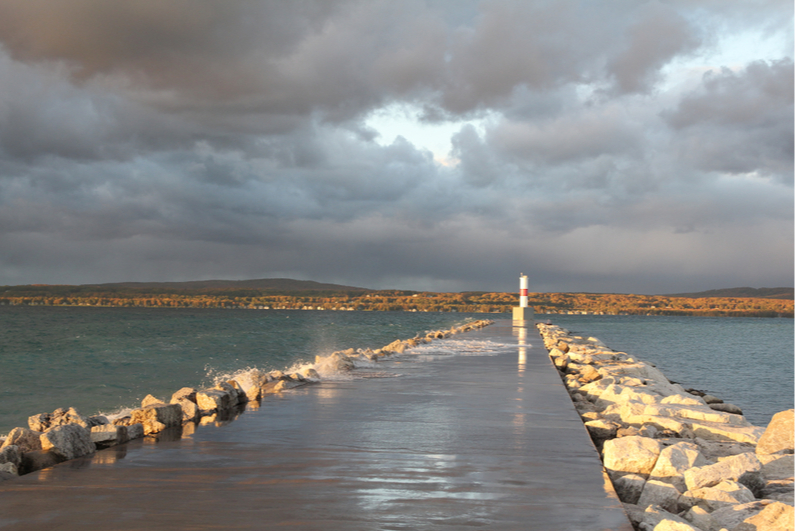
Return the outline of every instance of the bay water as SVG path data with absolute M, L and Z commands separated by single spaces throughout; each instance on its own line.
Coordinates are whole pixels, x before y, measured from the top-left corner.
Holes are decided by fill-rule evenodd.
M 766 427 L 774 413 L 793 408 L 795 373 L 793 361 L 795 357 L 793 319 L 775 318 L 659 316 L 543 315 L 539 315 L 536 320 L 549 321 L 566 329 L 576 335 L 597 337 L 614 350 L 623 351 L 641 360 L 655 364 L 668 378 L 687 388 L 702 390 L 740 407 L 748 421 L 757 426 Z
M 379 348 L 397 339 L 406 339 L 430 330 L 443 329 L 475 319 L 508 319 L 506 314 L 254 310 L 0 306 L 0 435 L 17 426 L 25 426 L 30 415 L 73 405 L 83 414 L 112 413 L 135 406 L 148 394 L 167 399 L 177 388 L 211 386 L 217 379 L 250 368 L 282 370 L 315 360 L 315 356 L 351 348 Z M 629 316 L 538 315 L 538 320 L 549 320 L 579 335 L 598 337 L 609 346 L 655 364 L 670 378 L 687 387 L 702 389 L 742 408 L 751 423 L 764 427 L 775 412 L 793 407 L 793 319 Z

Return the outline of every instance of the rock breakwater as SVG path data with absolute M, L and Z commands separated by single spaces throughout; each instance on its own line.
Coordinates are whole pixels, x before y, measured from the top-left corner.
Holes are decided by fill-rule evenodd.
M 671 382 L 655 367 L 624 352 L 613 351 L 596 338 L 576 336 L 558 325 L 538 324 L 545 345 L 602 459 L 604 467 L 636 530 L 716 531 L 785 530 L 793 528 L 793 409 L 777 413 L 766 428 L 754 426 L 743 417 L 740 408 L 700 391 Z
M 317 356 L 314 362 L 293 367 L 285 371 L 263 371 L 256 369 L 247 369 L 227 378 L 219 378 L 213 387 L 205 389 L 183 388 L 177 391 L 167 401 L 148 394 L 142 401 L 140 407 L 118 416 L 83 416 L 75 408 L 61 409 L 28 417 L 28 427 L 16 427 L 4 438 L 0 438 L 0 481 L 55 465 L 64 461 L 90 455 L 100 449 L 107 448 L 145 437 L 156 439 L 174 439 L 192 434 L 198 425 L 221 424 L 231 421 L 246 407 L 256 409 L 264 396 L 312 383 L 353 370 L 359 366 L 370 366 L 374 363 L 422 344 L 478 329 L 494 323 L 488 320 L 478 320 L 445 330 L 436 330 L 405 340 L 397 340 L 379 349 L 350 349 Z

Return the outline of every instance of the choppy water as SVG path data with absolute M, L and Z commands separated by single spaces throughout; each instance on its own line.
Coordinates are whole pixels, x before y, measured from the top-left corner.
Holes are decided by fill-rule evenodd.
M 704 390 L 742 408 L 745 416 L 753 425 L 766 426 L 775 412 L 793 408 L 794 357 L 793 334 L 793 319 L 715 317 L 550 315 L 539 316 L 580 335 L 597 337 L 614 350 L 624 351 L 645 361 L 654 363 L 670 379 L 688 388 Z
M 379 348 L 397 339 L 405 339 L 428 330 L 447 328 L 471 318 L 482 318 L 481 314 L 249 310 L 64 307 L 22 307 L 0 306 L 0 435 L 17 426 L 27 426 L 27 416 L 73 405 L 84 415 L 108 413 L 137 404 L 148 394 L 166 398 L 183 386 L 199 387 L 211 384 L 215 377 L 252 367 L 264 370 L 284 369 L 300 363 L 314 360 L 315 356 L 349 348 Z
M 428 330 L 447 328 L 473 318 L 508 318 L 504 315 L 384 312 L 267 311 L 203 309 L 10 307 L 0 307 L 0 434 L 27 423 L 28 415 L 73 406 L 86 415 L 132 407 L 148 394 L 165 397 L 183 386 L 207 386 L 220 374 L 230 374 L 252 366 L 265 370 L 283 369 L 333 351 L 351 348 L 378 348 L 397 339 L 405 339 Z M 669 378 L 689 387 L 703 389 L 743 408 L 752 423 L 765 426 L 774 412 L 793 407 L 793 319 L 604 316 L 553 316 L 549 316 L 553 323 L 583 334 L 598 337 L 610 346 L 657 364 Z

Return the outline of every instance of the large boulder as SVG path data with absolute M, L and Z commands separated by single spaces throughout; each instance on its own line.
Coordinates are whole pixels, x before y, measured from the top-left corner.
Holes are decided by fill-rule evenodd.
M 22 463 L 18 473 L 21 475 L 27 474 L 34 471 L 51 467 L 65 460 L 66 459 L 54 452 L 41 450 L 24 453 L 22 456 Z
M 203 415 L 204 414 L 208 414 L 214 411 L 220 411 L 231 407 L 237 403 L 232 404 L 232 395 L 227 391 L 219 389 L 206 389 L 196 392 L 196 402 Z
M 765 479 L 770 480 L 792 479 L 795 468 L 795 456 L 791 454 L 765 454 L 761 455 L 757 454 L 758 458 L 762 464 L 762 474 Z
M 170 403 L 177 403 L 183 400 L 186 400 L 191 402 L 196 403 L 197 389 L 188 387 L 184 387 L 172 394 L 171 398 Z
M 1 448 L 0 453 L 0 464 L 7 463 L 12 463 L 16 470 L 21 466 L 22 458 L 22 452 L 18 446 L 14 445 L 8 445 Z
M 612 482 L 617 495 L 622 502 L 626 504 L 637 504 L 643 490 L 646 480 L 642 476 L 635 474 L 627 474 L 613 480 Z
M 686 483 L 688 490 L 714 486 L 725 480 L 736 481 L 748 487 L 752 492 L 756 493 L 760 491 L 765 484 L 761 474 L 762 465 L 754 453 L 749 452 L 727 458 L 715 464 L 691 468 L 684 473 Z
M 766 428 L 757 445 L 756 452 L 759 454 L 775 454 L 780 453 L 791 454 L 795 451 L 794 438 L 795 427 L 793 417 L 794 410 L 790 409 L 775 414 Z
M 693 433 L 696 437 L 708 440 L 721 442 L 734 441 L 756 445 L 765 430 L 760 427 L 749 425 L 745 426 L 733 425 L 718 422 L 698 421 L 690 421 Z
M 104 425 L 91 427 L 90 437 L 92 442 L 100 449 L 124 443 L 128 441 L 128 431 L 126 426 L 119 426 L 111 424 Z
M 704 466 L 710 464 L 703 456 L 700 452 L 698 445 L 692 442 L 683 441 L 667 447 L 661 451 L 653 469 L 650 473 L 650 479 L 659 480 L 672 484 L 681 492 L 687 491 L 684 476 L 685 471 L 693 467 Z
M 639 474 L 648 477 L 655 465 L 658 457 L 662 449 L 659 441 L 650 438 L 637 436 L 630 436 L 605 441 L 603 453 L 605 468 L 614 472 Z
M 263 381 L 263 376 L 258 369 L 252 369 L 244 373 L 238 374 L 235 379 L 240 389 L 249 401 L 259 400 L 261 397 L 261 388 Z
M 731 531 L 774 531 L 791 530 L 795 528 L 794 510 L 792 506 L 781 502 L 775 502 L 766 506 L 758 513 L 746 519 Z
M 143 400 L 142 398 L 141 407 L 146 407 L 151 405 L 162 404 L 166 403 L 162 400 L 150 394 L 147 395 Z
M 41 434 L 40 438 L 42 450 L 51 452 L 67 460 L 91 454 L 96 451 L 96 446 L 91 440 L 90 431 L 86 428 L 73 423 L 52 428 Z
M 699 506 L 710 512 L 729 505 L 742 504 L 754 501 L 754 495 L 747 487 L 734 481 L 725 480 L 712 487 L 706 487 L 689 490 L 682 495 L 681 500 L 682 505 L 691 506 Z
M 715 527 L 714 521 L 709 511 L 697 505 L 690 508 L 684 515 L 684 519 L 691 523 L 696 528 L 705 531 L 711 531 L 719 528 Z
M 319 355 L 315 357 L 314 369 L 322 376 L 332 375 L 349 371 L 355 368 L 353 360 L 348 356 L 340 352 L 335 352 L 326 356 Z
M 784 517 L 786 518 L 787 508 L 781 506 L 785 504 L 768 500 L 757 500 L 746 504 L 732 505 L 716 510 L 711 513 L 714 523 L 716 529 L 726 529 L 734 531 L 743 523 L 748 523 L 768 506 L 776 504 L 776 508 L 783 509 Z M 792 529 L 791 524 L 790 527 L 768 527 L 766 531 L 781 531 Z M 745 530 L 752 530 L 759 531 L 758 528 L 745 526 Z M 789 506 L 789 510 L 793 509 Z
M 182 422 L 193 422 L 200 418 L 200 411 L 196 403 L 193 402 L 186 399 L 178 400 L 176 403 L 180 405 L 182 412 Z
M 79 413 L 73 406 L 67 409 L 60 408 L 50 413 L 45 413 L 34 415 L 28 418 L 28 422 L 30 429 L 34 431 L 44 432 L 55 427 L 71 424 L 75 424 L 90 430 L 93 423 Z
M 646 507 L 654 505 L 658 506 L 672 513 L 679 513 L 678 501 L 681 493 L 672 484 L 656 480 L 650 479 L 645 484 L 639 499 L 637 505 L 641 507 Z
M 13 445 L 18 447 L 22 453 L 30 452 L 40 450 L 42 449 L 40 437 L 41 433 L 40 432 L 21 427 L 16 427 L 8 435 L 0 448 L 4 448 Z
M 182 422 L 182 412 L 180 404 L 161 404 L 152 405 L 131 411 L 131 423 L 139 423 L 143 425 L 144 433 L 146 435 L 157 433 L 167 428 L 180 426 Z
M 643 518 L 643 522 L 639 526 L 640 529 L 651 529 L 658 530 L 658 525 L 663 524 L 659 529 L 674 529 L 680 531 L 698 531 L 693 528 L 688 521 L 677 515 L 669 512 L 658 506 L 651 505 L 645 508 Z M 669 527 L 677 523 L 681 527 Z M 647 527 L 641 527 L 645 525 Z

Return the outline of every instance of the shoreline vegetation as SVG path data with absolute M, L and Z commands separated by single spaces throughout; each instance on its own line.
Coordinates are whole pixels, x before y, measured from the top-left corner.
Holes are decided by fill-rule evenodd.
M 185 308 L 215 308 L 269 310 L 388 311 L 485 313 L 508 313 L 517 303 L 516 293 L 485 292 L 436 293 L 401 290 L 375 290 L 284 279 L 266 279 L 258 281 L 214 281 L 171 283 L 135 283 L 88 285 L 44 285 L 0 286 L 0 306 L 162 307 Z M 714 290 L 710 292 L 675 295 L 602 294 L 596 293 L 529 293 L 528 304 L 541 314 L 649 315 L 759 317 L 793 317 L 793 303 L 792 288 L 764 289 L 737 288 L 730 290 Z

